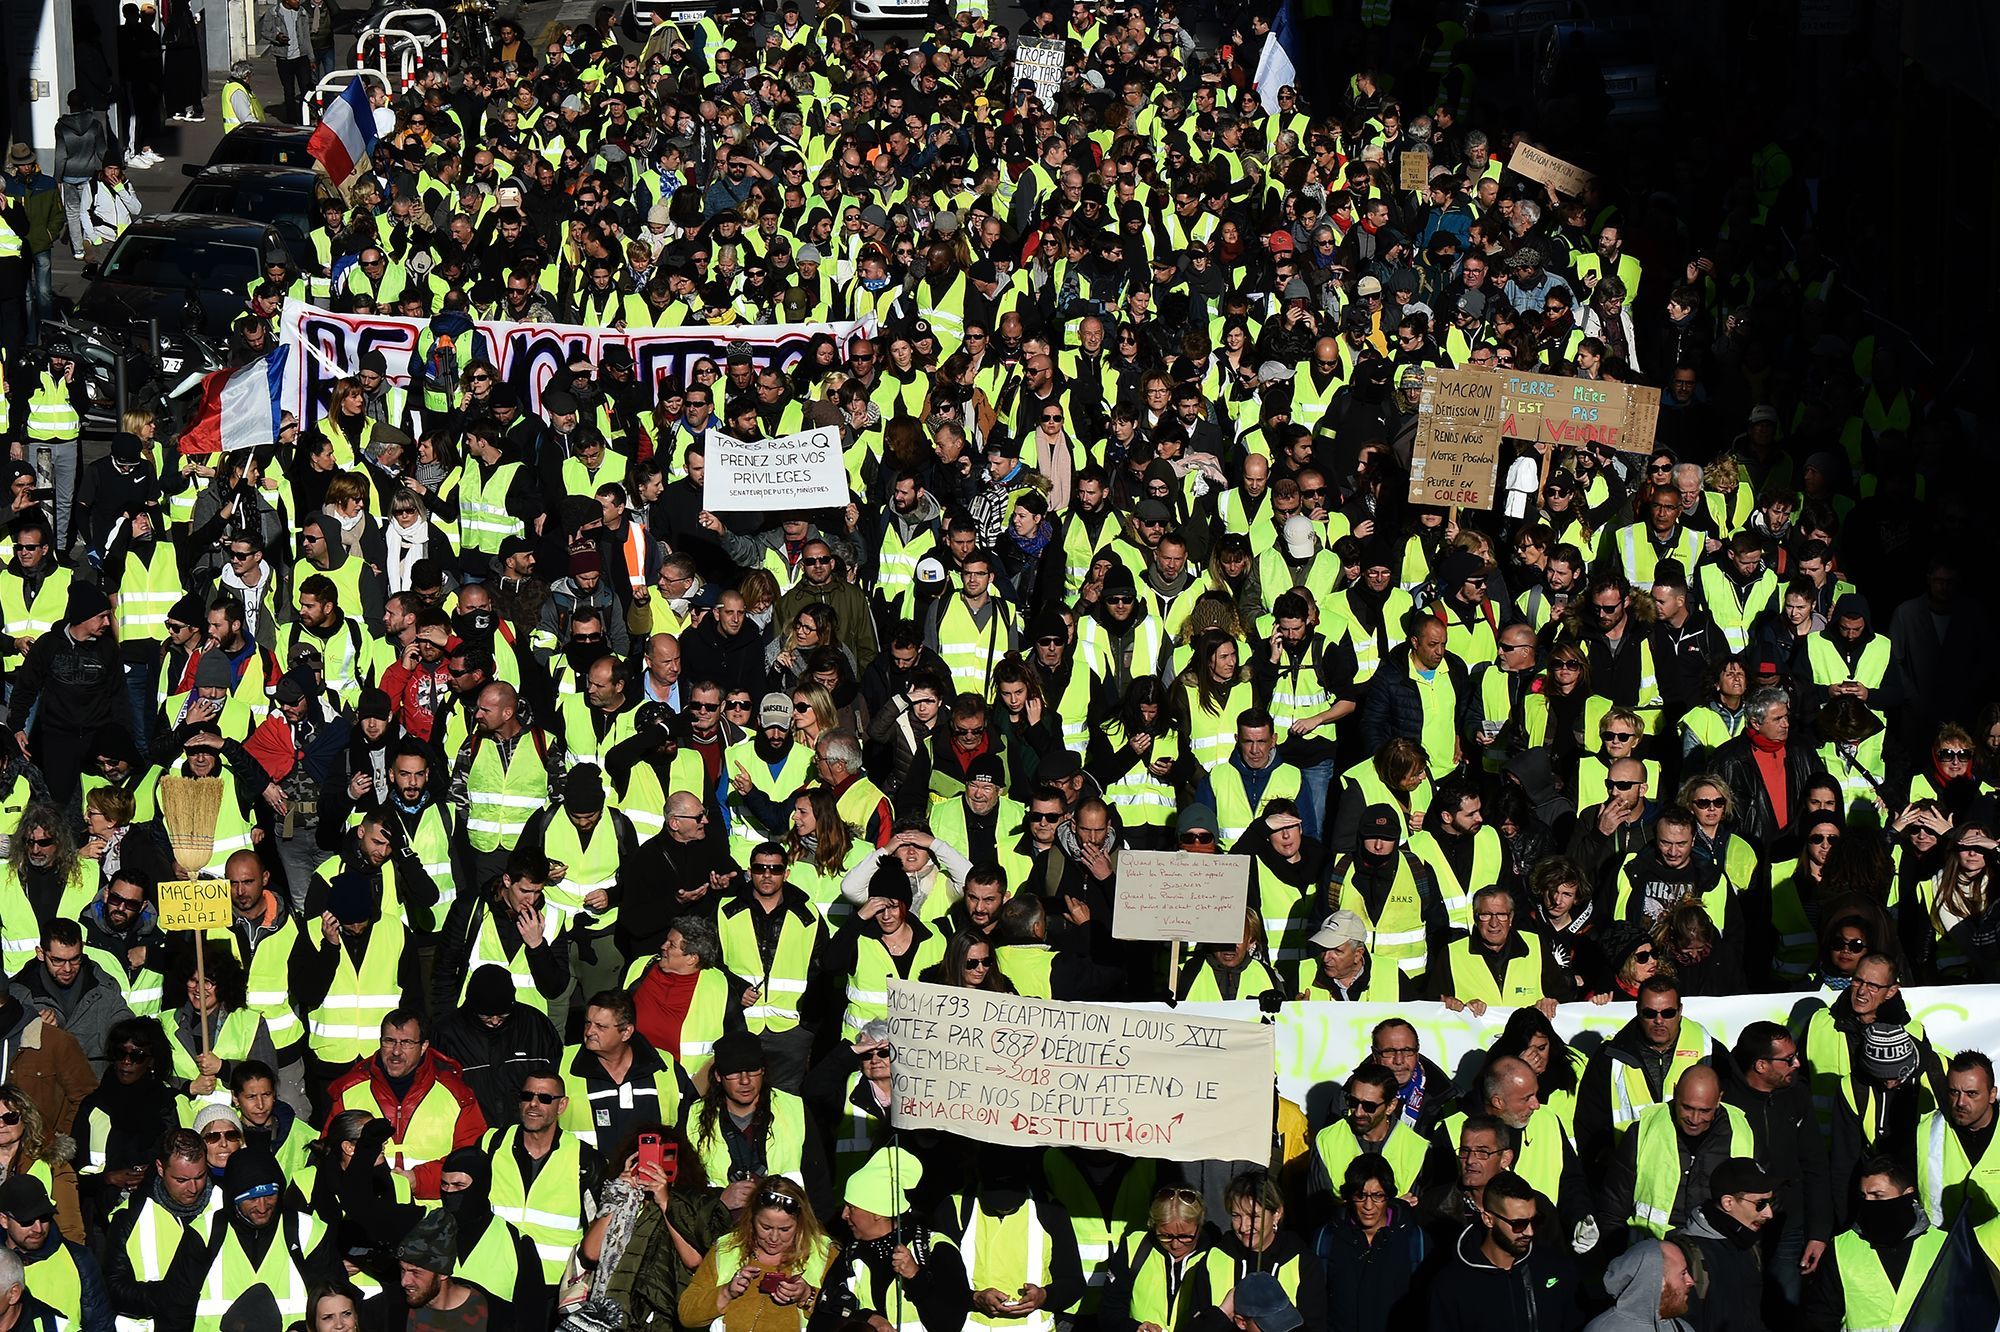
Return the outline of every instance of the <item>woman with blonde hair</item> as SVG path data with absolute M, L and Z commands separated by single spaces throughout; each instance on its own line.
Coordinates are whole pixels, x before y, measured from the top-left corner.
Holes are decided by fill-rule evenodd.
M 1146 1228 L 1131 1233 L 1111 1257 L 1098 1317 L 1100 1327 L 1151 1327 L 1168 1332 L 1188 1325 L 1197 1312 L 1212 1308 L 1235 1282 L 1235 1263 L 1221 1247 L 1221 1233 L 1209 1220 L 1202 1195 L 1191 1187 L 1172 1185 L 1157 1190 L 1149 1207 Z
M 680 1302 L 679 1317 L 683 1325 L 734 1332 L 798 1332 L 811 1317 L 837 1246 L 827 1237 L 800 1185 L 785 1176 L 771 1175 L 757 1182 L 734 1230 L 718 1241 L 704 1256 Z
M 814 748 L 820 738 L 840 725 L 839 710 L 829 692 L 818 684 L 809 681 L 797 684 L 792 688 L 794 741 Z
M 0 1085 L 0 1182 L 20 1172 L 39 1180 L 56 1206 L 57 1227 L 64 1238 L 80 1244 L 85 1240 L 85 1227 L 77 1191 L 77 1175 L 58 1136 L 50 1130 L 37 1106 L 20 1087 L 9 1081 Z
M 1729 825 L 1735 814 L 1734 796 L 1728 784 L 1712 774 L 1698 773 L 1683 780 L 1675 802 L 1690 812 L 1694 820 L 1694 859 L 1698 863 L 1715 865 L 1733 893 L 1742 894 L 1748 891 L 1756 874 L 1760 859 L 1756 849 L 1747 839 L 1730 830 Z

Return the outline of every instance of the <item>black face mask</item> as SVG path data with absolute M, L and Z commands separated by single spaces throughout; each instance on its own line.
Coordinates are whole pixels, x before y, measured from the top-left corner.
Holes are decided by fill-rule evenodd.
M 1704 1211 L 1711 1224 L 1726 1242 L 1740 1250 L 1747 1250 L 1756 1246 L 1759 1238 L 1759 1233 L 1730 1216 L 1718 1200 L 1705 1204 Z
M 1863 1239 L 1872 1246 L 1879 1247 L 1894 1243 L 1907 1235 L 1914 1224 L 1918 1199 L 1915 1194 L 1886 1199 L 1863 1199 L 1856 1206 L 1854 1226 Z
M 456 634 L 462 639 L 490 639 L 495 631 L 497 623 L 495 612 L 489 606 L 460 612 L 451 617 Z

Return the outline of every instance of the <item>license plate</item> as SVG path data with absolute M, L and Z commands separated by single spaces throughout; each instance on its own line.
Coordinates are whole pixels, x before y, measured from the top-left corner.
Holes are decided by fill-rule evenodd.
M 161 360 L 162 369 L 168 373 L 177 373 L 181 370 L 183 363 L 183 358 L 179 357 L 163 356 Z

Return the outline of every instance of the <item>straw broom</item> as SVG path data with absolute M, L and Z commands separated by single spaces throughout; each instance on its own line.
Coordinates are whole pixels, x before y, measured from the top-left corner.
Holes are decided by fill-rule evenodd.
M 183 874 L 193 879 L 207 863 L 213 852 L 215 830 L 225 786 L 219 778 L 192 778 L 170 775 L 162 777 L 158 785 L 158 806 L 167 829 L 175 860 Z M 202 930 L 195 930 L 196 973 L 198 992 L 205 992 L 206 986 Z M 211 1052 L 206 1014 L 197 1013 L 203 1056 Z

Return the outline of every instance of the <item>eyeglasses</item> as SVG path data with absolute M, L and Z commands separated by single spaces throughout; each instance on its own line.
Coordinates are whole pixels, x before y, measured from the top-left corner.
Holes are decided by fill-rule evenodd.
M 1722 808 L 1726 806 L 1726 799 L 1722 797 L 1697 797 L 1692 800 L 1692 804 L 1695 808 L 1704 809 Z
M 793 711 L 795 715 L 809 714 L 814 710 L 810 703 L 800 702 L 795 702 L 793 706 Z
M 1522 1234 L 1534 1228 L 1538 1218 L 1533 1214 L 1520 1218 L 1509 1217 L 1493 1212 L 1485 1213 L 1491 1221 L 1497 1224 L 1504 1225 L 1515 1234 Z
M 978 968 L 987 968 L 993 966 L 993 959 L 989 956 L 968 956 L 964 961 L 964 965 L 967 969 Z
M 1383 1106 L 1386 1102 L 1382 1100 L 1367 1100 L 1352 1095 L 1348 1096 L 1348 1103 L 1351 1108 L 1357 1109 L 1367 1114 L 1373 1114 Z
M 782 863 L 774 864 L 760 863 L 751 865 L 750 872 L 754 875 L 775 875 L 782 876 L 786 871 L 786 865 Z
M 1833 951 L 1845 953 L 1854 953 L 1865 952 L 1869 946 L 1867 940 L 1859 938 L 1844 937 L 1833 944 Z
M 1036 640 L 1036 647 L 1060 647 L 1066 645 L 1066 640 L 1059 636 L 1045 636 Z
M 1972 757 L 1972 752 L 1964 749 L 1939 749 L 1936 757 L 1941 761 L 1947 762 L 1960 761 L 1969 761 Z
M 135 909 L 141 907 L 145 904 L 145 896 L 128 896 L 116 893 L 109 893 L 106 898 L 107 905 L 116 904 Z
M 1807 841 L 1813 845 L 1831 845 L 1836 843 L 1840 840 L 1839 835 L 1827 833 L 1817 833 L 1808 837 Z
M 690 711 L 705 713 L 718 712 L 721 704 L 708 702 L 691 701 L 688 705 Z
M 1499 1149 L 1491 1148 L 1460 1146 L 1458 1154 L 1462 1159 L 1478 1161 L 1485 1161 L 1491 1159 L 1499 1154 Z
M 11 1110 L 0 1113 L 0 1125 L 11 1126 L 18 1125 L 22 1119 L 21 1112 Z
M 759 1194 L 756 1200 L 758 1207 L 774 1207 L 796 1216 L 800 1210 L 799 1200 L 786 1194 L 768 1189 Z
M 117 1050 L 113 1057 L 113 1062 L 121 1064 L 134 1064 L 146 1062 L 150 1056 L 145 1050 L 135 1047 L 127 1047 Z
M 229 558 L 234 561 L 248 560 L 255 558 L 257 552 L 248 550 L 240 550 L 230 549 Z M 410 512 L 410 510 L 399 510 L 399 512 Z
M 1181 833 L 1179 839 L 1180 845 L 1209 845 L 1215 843 L 1215 836 L 1212 832 L 1197 829 Z
M 1645 947 L 1634 951 L 1631 957 L 1634 962 L 1643 963 L 1652 961 L 1655 955 L 1651 947 Z
M 56 845 L 55 839 L 47 836 L 26 836 L 22 839 L 29 847 L 52 847 Z
M 821 566 L 833 564 L 832 556 L 806 556 L 802 559 L 802 563 L 808 566 Z
M 1618 780 L 1609 780 L 1605 783 L 1608 789 L 1621 792 L 1635 788 L 1641 785 L 1641 781 L 1632 779 Z
M 984 725 L 962 726 L 953 725 L 953 735 L 963 738 L 975 738 L 983 734 L 985 730 Z
M 523 1090 L 518 1096 L 522 1103 L 533 1103 L 545 1105 L 550 1105 L 560 1099 L 561 1094 Z
M 1620 602 L 1608 603 L 1593 603 L 1593 610 L 1602 617 L 1615 614 L 1623 609 L 1624 604 L 1622 600 Z
M 747 709 L 752 706 L 751 701 L 747 699 L 730 699 L 725 702 L 724 707 L 728 710 L 738 710 Z
M 1680 1015 L 1681 1009 L 1676 1006 L 1669 1008 L 1661 1009 L 1643 1008 L 1639 1010 L 1639 1017 L 1650 1020 L 1670 1020 Z
M 240 1130 L 232 1129 L 221 1129 L 206 1132 L 202 1135 L 204 1141 L 211 1144 L 232 1141 L 241 1142 L 243 1136 Z
M 1155 1235 L 1157 1240 L 1163 1245 L 1190 1245 L 1195 1243 L 1198 1237 L 1197 1232 L 1172 1233 L 1156 1230 Z
M 1573 660 L 1558 660 L 1552 664 L 1552 670 L 1559 672 L 1575 673 L 1581 670 L 1581 663 Z
M 1632 742 L 1637 738 L 1636 733 L 1627 731 L 1608 731 L 1601 734 L 1605 742 Z
M 1062 815 L 1061 811 L 1032 811 L 1028 816 L 1030 821 L 1038 823 L 1052 823 L 1061 821 Z

